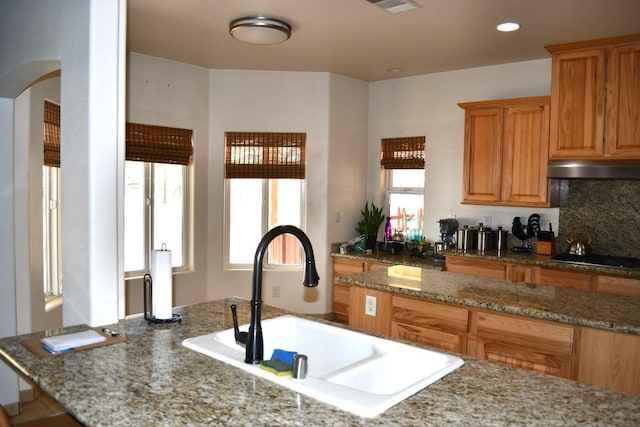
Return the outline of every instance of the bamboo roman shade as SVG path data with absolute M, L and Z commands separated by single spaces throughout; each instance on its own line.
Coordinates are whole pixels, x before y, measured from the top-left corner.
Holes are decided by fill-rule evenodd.
M 44 141 L 44 165 L 52 167 L 60 167 L 60 106 L 52 102 L 45 100 L 44 103 L 44 129 L 43 133 Z
M 381 140 L 382 155 L 381 156 L 381 164 L 384 169 L 424 169 L 425 165 L 425 136 L 417 136 L 415 137 L 385 138 Z
M 225 178 L 300 179 L 305 179 L 306 151 L 306 133 L 262 132 L 225 132 Z
M 190 163 L 193 152 L 193 131 L 191 130 L 134 123 L 127 123 L 126 128 L 126 160 L 159 163 L 165 163 L 187 165 Z

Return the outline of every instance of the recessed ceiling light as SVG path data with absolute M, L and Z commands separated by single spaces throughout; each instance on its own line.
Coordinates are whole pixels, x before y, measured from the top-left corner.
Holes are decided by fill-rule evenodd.
M 387 72 L 392 73 L 394 74 L 399 73 L 403 71 L 403 69 L 399 67 L 393 67 L 386 70 Z
M 517 23 L 513 22 L 506 22 L 500 24 L 496 27 L 498 31 L 505 32 L 510 32 L 518 30 L 521 26 Z
M 283 42 L 289 39 L 291 32 L 291 26 L 286 22 L 275 19 L 268 18 L 257 16 L 259 17 L 249 17 L 241 18 L 231 21 L 229 25 L 229 32 L 232 37 L 240 41 L 253 44 L 273 44 Z

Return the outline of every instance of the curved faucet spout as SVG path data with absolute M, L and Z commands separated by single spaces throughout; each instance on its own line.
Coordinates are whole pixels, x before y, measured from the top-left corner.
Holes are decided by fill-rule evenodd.
M 256 364 L 263 360 L 263 341 L 261 323 L 261 308 L 262 302 L 261 298 L 262 288 L 262 268 L 264 255 L 269 244 L 274 238 L 282 234 L 292 234 L 299 240 L 303 247 L 305 254 L 305 271 L 303 285 L 307 287 L 314 287 L 318 285 L 319 279 L 315 263 L 312 245 L 307 235 L 300 229 L 291 225 L 275 226 L 263 236 L 256 250 L 254 261 L 253 270 L 252 296 L 251 303 L 251 320 L 246 344 L 245 363 Z

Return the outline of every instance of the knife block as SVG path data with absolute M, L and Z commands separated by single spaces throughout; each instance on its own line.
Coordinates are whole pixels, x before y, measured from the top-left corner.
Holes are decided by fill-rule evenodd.
M 553 231 L 538 231 L 537 254 L 546 255 L 551 255 L 555 254 L 555 237 Z

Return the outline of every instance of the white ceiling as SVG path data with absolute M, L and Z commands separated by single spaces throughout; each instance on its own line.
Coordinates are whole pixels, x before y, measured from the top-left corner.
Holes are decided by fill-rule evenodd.
M 640 33 L 640 0 L 415 0 L 422 8 L 410 12 L 393 15 L 364 0 L 128 0 L 128 50 L 212 69 L 315 71 L 332 72 L 370 81 L 550 57 L 545 45 Z M 228 23 L 235 18 L 260 15 L 285 20 L 292 26 L 292 37 L 279 45 L 250 45 L 232 39 L 228 33 Z M 502 21 L 515 21 L 521 23 L 521 29 L 513 33 L 499 33 L 494 27 Z M 395 66 L 404 70 L 395 74 L 387 71 Z

